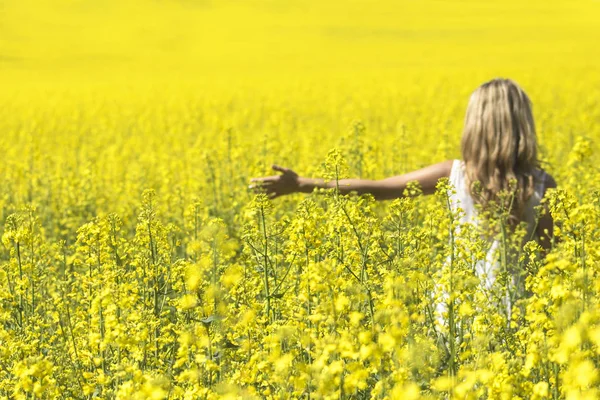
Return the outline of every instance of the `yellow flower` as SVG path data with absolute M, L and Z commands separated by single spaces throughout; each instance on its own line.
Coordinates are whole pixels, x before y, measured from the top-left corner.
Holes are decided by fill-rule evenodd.
M 181 309 L 186 310 L 193 308 L 197 305 L 197 299 L 196 295 L 188 294 L 183 296 L 180 300 L 180 305 Z
M 539 382 L 533 386 L 533 394 L 535 398 L 540 399 L 548 398 L 549 394 L 548 386 L 547 382 Z

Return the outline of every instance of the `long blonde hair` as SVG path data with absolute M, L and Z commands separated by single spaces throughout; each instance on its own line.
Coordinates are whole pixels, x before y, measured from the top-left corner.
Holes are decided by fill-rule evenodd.
M 513 193 L 510 211 L 512 225 L 523 220 L 523 213 L 527 202 L 534 191 L 534 174 L 539 165 L 537 157 L 537 141 L 530 100 L 523 90 L 513 81 L 508 79 L 494 79 L 483 84 L 472 93 L 467 109 L 461 146 L 468 186 L 474 201 L 485 207 L 492 201 L 497 201 L 499 193 L 508 191 Z M 479 182 L 476 194 L 474 188 L 476 182 Z M 516 188 L 510 181 L 516 182 Z

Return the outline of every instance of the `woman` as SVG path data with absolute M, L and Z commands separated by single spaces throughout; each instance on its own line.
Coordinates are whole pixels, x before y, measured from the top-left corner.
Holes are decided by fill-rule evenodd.
M 537 157 L 537 142 L 530 100 L 522 89 L 511 79 L 495 79 L 485 83 L 473 92 L 468 105 L 462 139 L 462 160 L 449 160 L 409 173 L 380 180 L 346 179 L 338 181 L 340 193 L 372 194 L 377 200 L 388 200 L 403 196 L 408 183 L 417 180 L 425 194 L 433 194 L 440 178 L 448 178 L 456 190 L 451 199 L 454 207 L 459 207 L 463 210 L 462 221 L 478 224 L 476 203 L 484 209 L 497 200 L 500 193 L 509 190 L 515 194 L 510 209 L 511 223 L 526 221 L 528 226 L 528 233 L 536 235 L 539 242 L 544 248 L 549 249 L 553 226 L 550 214 L 545 212 L 536 224 L 534 207 L 539 204 L 547 189 L 557 187 L 553 177 L 541 169 Z M 290 169 L 274 165 L 273 169 L 282 174 L 253 179 L 251 188 L 267 193 L 271 198 L 298 192 L 310 193 L 316 188 L 335 188 L 337 183 L 302 177 Z

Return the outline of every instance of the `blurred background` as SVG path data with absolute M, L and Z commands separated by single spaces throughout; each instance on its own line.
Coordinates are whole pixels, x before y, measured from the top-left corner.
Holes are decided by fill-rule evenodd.
M 384 74 L 395 75 L 420 71 L 450 73 L 454 71 L 485 71 L 488 76 L 510 71 L 560 69 L 567 71 L 598 69 L 600 34 L 600 0 L 532 0 L 528 1 L 422 0 L 381 1 L 259 0 L 0 0 L 0 73 L 6 82 L 115 81 L 171 82 L 175 80 L 260 82 L 281 78 L 288 82 L 323 77 L 343 77 L 344 81 Z

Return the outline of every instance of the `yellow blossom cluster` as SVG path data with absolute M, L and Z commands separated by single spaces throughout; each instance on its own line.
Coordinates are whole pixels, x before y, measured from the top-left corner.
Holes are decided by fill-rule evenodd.
M 600 399 L 600 82 L 598 54 L 600 3 L 592 1 L 505 1 L 496 9 L 484 2 L 340 1 L 106 1 L 102 7 L 86 1 L 57 2 L 26 0 L 2 2 L 0 53 L 0 317 L 0 399 Z M 449 208 L 450 182 L 442 180 L 433 196 L 423 196 L 418 185 L 410 184 L 405 198 L 379 203 L 369 196 L 341 195 L 335 190 L 270 199 L 247 189 L 251 177 L 269 175 L 272 162 L 292 168 L 302 175 L 336 180 L 348 177 L 379 178 L 397 175 L 443 160 L 460 158 L 460 137 L 468 96 L 479 84 L 498 75 L 514 78 L 533 100 L 542 166 L 555 177 L 559 188 L 549 191 L 538 211 L 551 213 L 556 225 L 550 252 L 524 237 L 525 226 L 507 227 L 508 210 L 492 204 L 485 228 L 460 224 L 460 212 Z M 475 270 L 486 254 L 492 238 L 501 243 L 495 282 L 489 288 Z

